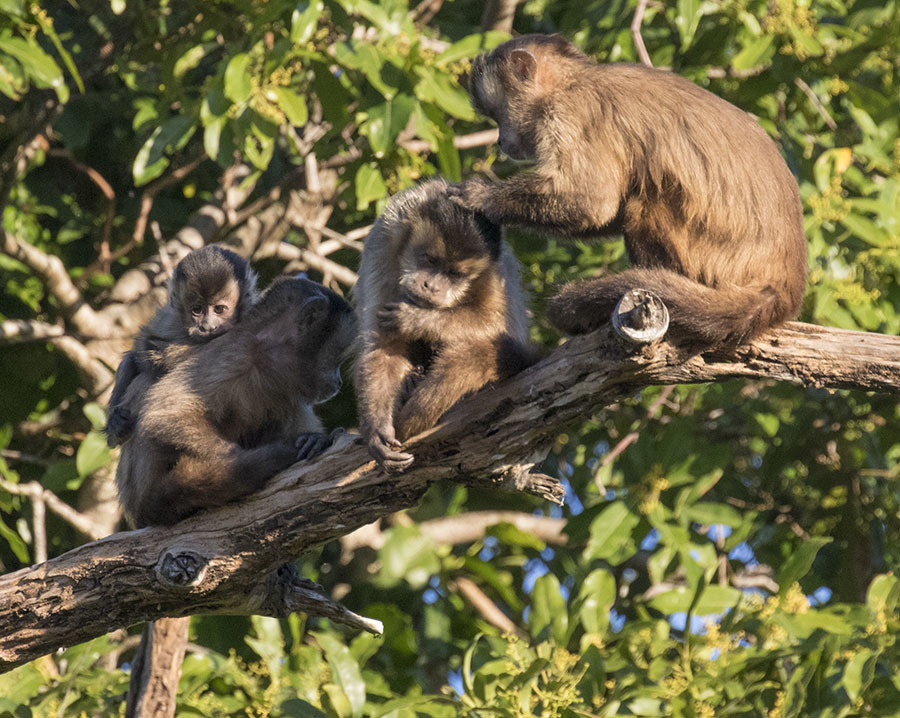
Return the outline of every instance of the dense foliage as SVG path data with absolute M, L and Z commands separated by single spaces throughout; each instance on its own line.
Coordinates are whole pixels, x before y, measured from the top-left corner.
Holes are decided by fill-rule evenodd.
M 436 486 L 417 510 L 387 520 L 368 546 L 330 545 L 300 560 L 301 568 L 356 611 L 385 621 L 385 638 L 355 635 L 315 620 L 194 618 L 195 649 L 184 663 L 180 716 L 699 716 L 887 716 L 900 714 L 899 581 L 891 572 L 900 560 L 900 409 L 891 397 L 743 381 L 646 391 L 561 435 L 544 468 L 567 480 L 569 495 L 562 511 L 523 497 Z M 472 56 L 509 36 L 479 30 L 482 2 L 383 0 L 269 1 L 28 3 L 0 1 L 0 124 L 3 230 L 61 261 L 91 307 L 108 306 L 118 277 L 158 250 L 153 237 L 171 237 L 202 207 L 237 187 L 248 196 L 242 208 L 260 208 L 284 178 L 309 170 L 311 152 L 331 188 L 321 191 L 330 229 L 342 234 L 371 222 L 390 194 L 436 172 L 450 178 L 517 171 L 491 145 L 457 149 L 454 139 L 488 128 L 474 113 L 458 78 Z M 810 283 L 803 320 L 896 335 L 900 330 L 900 3 L 894 0 L 680 0 L 648 4 L 641 32 L 654 65 L 669 67 L 755 115 L 778 143 L 800 183 L 810 250 Z M 60 343 L 45 340 L 6 343 L 0 353 L 0 567 L 10 571 L 35 561 L 38 514 L 14 487 L 35 480 L 83 512 L 91 510 L 90 480 L 110 476 L 97 397 Z M 113 634 L 0 676 L 0 716 L 116 715 L 128 682 L 125 636 Z M 517 9 L 515 31 L 563 32 L 600 61 L 637 61 L 631 30 L 635 0 L 528 0 Z M 543 318 L 543 301 L 561 281 L 623 267 L 622 243 L 574 243 L 510 233 L 534 297 L 536 336 L 550 347 L 558 338 Z M 0 318 L 73 329 L 47 279 L 27 263 L 0 254 Z M 499 508 L 566 521 L 562 536 L 497 523 L 475 539 L 438 542 L 428 530 L 441 517 Z M 45 518 L 50 557 L 84 540 L 67 521 L 52 513 Z M 347 392 L 325 413 L 330 422 L 354 425 L 353 397 Z M 505 633 L 472 596 L 498 606 L 515 630 Z M 351 241 L 330 258 L 354 269 L 359 256 Z M 285 239 L 303 248 L 319 240 L 296 226 Z M 267 278 L 283 267 L 268 259 L 258 266 Z

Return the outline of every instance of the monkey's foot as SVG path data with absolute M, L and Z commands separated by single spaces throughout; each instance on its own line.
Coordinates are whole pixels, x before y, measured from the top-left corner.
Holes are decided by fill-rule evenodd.
M 388 437 L 380 432 L 375 432 L 368 442 L 369 453 L 386 473 L 400 473 L 409 467 L 414 461 L 414 455 L 401 451 L 402 445 L 397 439 L 392 436 Z

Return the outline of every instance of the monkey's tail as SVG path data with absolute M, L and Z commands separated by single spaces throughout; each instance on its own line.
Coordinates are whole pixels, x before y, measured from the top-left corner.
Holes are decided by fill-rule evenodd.
M 709 287 L 674 271 L 663 269 L 633 268 L 614 275 L 568 284 L 549 302 L 548 317 L 552 323 L 566 333 L 577 334 L 591 331 L 610 320 L 611 314 L 620 298 L 631 289 L 642 288 L 656 293 L 668 308 L 670 319 L 669 334 L 675 338 L 706 348 L 735 345 L 748 341 L 769 328 L 797 315 L 802 299 L 802 292 L 794 292 L 769 285 L 753 287 Z

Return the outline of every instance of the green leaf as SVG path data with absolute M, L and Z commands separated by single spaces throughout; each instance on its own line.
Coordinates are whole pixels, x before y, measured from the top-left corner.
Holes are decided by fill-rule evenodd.
M 69 91 L 64 81 L 62 70 L 53 58 L 42 50 L 33 38 L 24 39 L 16 37 L 0 39 L 0 51 L 9 54 L 21 63 L 23 69 L 38 87 L 54 89 L 60 102 L 64 103 L 68 101 Z
M 702 15 L 701 10 L 702 4 L 702 0 L 677 0 L 677 11 L 675 19 L 675 24 L 681 38 L 681 49 L 684 50 L 690 46 Z
M 347 647 L 329 634 L 322 632 L 314 632 L 313 634 L 325 654 L 332 673 L 332 679 L 342 690 L 351 705 L 354 718 L 362 715 L 366 697 L 366 688 L 360 671 L 360 667 L 352 657 Z
M 900 600 L 900 580 L 894 574 L 883 574 L 875 577 L 869 586 L 866 599 L 866 604 L 874 611 L 880 611 L 893 612 Z
M 471 121 L 475 120 L 476 116 L 466 92 L 447 74 L 428 66 L 421 66 L 414 69 L 420 79 L 414 89 L 416 95 L 421 101 L 435 104 L 448 113 L 460 119 Z
M 226 67 L 224 78 L 224 92 L 226 97 L 238 104 L 244 103 L 249 99 L 251 92 L 251 80 L 249 69 L 251 58 L 247 53 L 240 53 L 231 58 Z
M 97 402 L 88 402 L 83 406 L 82 410 L 85 416 L 91 423 L 95 430 L 102 431 L 105 425 L 106 418 L 104 409 Z
M 180 78 L 191 69 L 195 68 L 210 49 L 217 46 L 215 43 L 204 43 L 195 46 L 186 51 L 175 63 L 173 70 L 174 77 Z
M 203 143 L 205 152 L 209 158 L 215 160 L 219 157 L 220 141 L 222 131 L 225 126 L 227 121 L 227 117 L 218 117 L 204 127 Z
M 454 136 L 451 134 L 441 136 L 438 142 L 437 153 L 440 169 L 445 178 L 451 182 L 460 182 L 462 178 L 461 162 L 459 152 L 454 143 Z
M 529 617 L 529 623 L 532 636 L 538 638 L 545 629 L 549 629 L 550 634 L 558 645 L 565 645 L 568 627 L 568 613 L 565 600 L 561 594 L 559 581 L 553 573 L 547 573 L 537 579 L 532 592 L 532 602 Z
M 189 140 L 195 131 L 194 118 L 188 116 L 180 115 L 169 119 L 161 126 L 157 127 L 138 152 L 133 167 L 133 174 L 136 185 L 140 186 L 158 177 L 168 165 L 169 161 L 165 156 L 166 151 L 175 151 L 182 148 Z
M 614 501 L 606 508 L 591 522 L 590 537 L 584 552 L 585 559 L 589 560 L 598 559 L 610 559 L 625 545 L 631 540 L 631 532 L 638 524 L 640 520 L 639 516 L 632 512 L 623 501 Z
M 322 2 L 300 2 L 291 14 L 291 24 L 290 39 L 293 44 L 302 44 L 308 42 L 317 28 L 318 22 L 324 6 Z
M 586 632 L 600 634 L 605 633 L 609 625 L 609 613 L 615 601 L 616 595 L 616 584 L 615 579 L 611 572 L 605 569 L 595 569 L 585 579 L 582 583 L 578 596 L 580 603 L 578 614 Z
M 306 124 L 308 117 L 307 105 L 305 99 L 288 88 L 284 87 L 277 87 L 274 91 L 279 106 L 285 114 L 289 121 L 296 127 L 302 127 Z
M 740 590 L 728 586 L 708 585 L 703 590 L 692 609 L 692 602 L 695 597 L 695 592 L 688 587 L 680 587 L 658 595 L 648 603 L 651 607 L 667 615 L 678 612 L 687 612 L 690 608 L 693 615 L 704 615 L 720 613 L 736 606 L 742 595 Z
M 780 425 L 780 421 L 776 415 L 765 413 L 757 413 L 753 416 L 768 437 L 773 437 L 777 435 Z
M 389 586 L 405 580 L 414 588 L 422 588 L 434 573 L 440 569 L 440 562 L 436 553 L 434 542 L 428 537 L 422 535 L 416 526 L 397 526 L 386 532 L 385 543 L 379 551 L 382 565 L 378 578 Z
M 539 552 L 546 548 L 546 543 L 532 533 L 517 528 L 514 524 L 506 522 L 502 522 L 487 529 L 486 534 L 487 535 L 496 537 L 500 542 L 509 546 L 515 546 L 532 549 Z
M 731 62 L 731 66 L 736 70 L 747 70 L 764 64 L 770 61 L 774 56 L 776 50 L 775 41 L 775 35 L 768 34 L 761 37 L 755 38 L 743 46 L 742 50 L 735 55 Z
M 407 126 L 410 117 L 416 105 L 416 101 L 413 97 L 406 95 L 398 95 L 393 99 L 370 108 L 367 112 L 367 119 L 361 127 L 360 131 L 368 137 L 370 145 L 376 157 L 381 158 L 391 149 L 398 135 Z
M 360 166 L 355 176 L 354 182 L 357 201 L 357 210 L 366 210 L 372 201 L 380 200 L 387 195 L 387 189 L 377 164 L 372 162 Z
M 28 550 L 24 542 L 18 534 L 7 526 L 4 521 L 0 517 L 0 537 L 5 539 L 10 549 L 19 561 L 27 566 L 30 562 Z
M 284 639 L 279 620 L 273 617 L 254 615 L 249 618 L 256 637 L 246 636 L 244 639 L 246 644 L 264 660 L 273 679 L 277 680 L 281 674 L 285 661 Z
M 76 455 L 76 467 L 80 478 L 88 476 L 98 469 L 109 464 L 112 459 L 104 436 L 100 431 L 92 430 L 86 436 L 79 446 Z
M 855 701 L 873 680 L 878 657 L 878 654 L 866 649 L 860 649 L 847 663 L 843 673 L 842 684 L 851 701 Z
M 689 507 L 685 512 L 686 518 L 690 521 L 705 525 L 722 524 L 732 527 L 740 526 L 743 520 L 740 514 L 734 509 L 728 505 L 706 502 L 700 502 Z
M 778 579 L 779 587 L 779 595 L 783 595 L 793 584 L 808 573 L 816 556 L 821 548 L 833 541 L 832 537 L 812 537 L 803 542 L 798 548 L 791 553 L 780 570 Z
M 488 31 L 489 32 L 471 34 L 452 44 L 435 58 L 435 65 L 441 66 L 459 61 L 463 59 L 473 57 L 484 52 L 490 51 L 500 44 L 510 39 L 510 35 L 504 32 Z

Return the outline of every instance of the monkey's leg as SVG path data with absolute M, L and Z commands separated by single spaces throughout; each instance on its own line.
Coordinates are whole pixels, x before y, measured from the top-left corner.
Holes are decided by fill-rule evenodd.
M 548 305 L 547 316 L 551 323 L 564 332 L 570 334 L 578 334 L 590 332 L 609 321 L 614 308 L 625 292 L 631 288 L 618 274 L 614 276 L 592 279 L 570 283 L 562 287 L 555 297 L 551 299 Z
M 401 445 L 395 436 L 394 416 L 398 408 L 407 377 L 415 368 L 404 353 L 379 347 L 360 356 L 357 374 L 357 385 L 359 389 L 362 418 L 361 427 L 368 444 L 369 453 L 388 472 L 401 471 L 412 463 L 413 455 L 400 451 Z
M 498 224 L 514 224 L 541 228 L 561 235 L 596 235 L 611 231 L 619 213 L 622 197 L 614 190 L 615 182 L 589 182 L 586 192 L 583 185 L 576 186 L 573 178 L 571 188 L 560 190 L 553 181 L 536 171 L 517 175 L 493 185 L 476 180 L 469 180 L 462 185 L 461 204 L 485 215 L 490 220 Z
M 397 435 L 401 440 L 405 440 L 434 426 L 445 412 L 463 397 L 498 379 L 498 340 L 491 342 L 482 342 L 453 345 L 443 348 L 426 376 L 416 388 L 400 411 L 395 423 Z
M 181 455 L 173 469 L 161 476 L 154 484 L 152 496 L 147 496 L 142 519 L 146 519 L 146 523 L 170 525 L 201 509 L 222 505 L 257 491 L 274 475 L 295 462 L 297 451 L 291 441 L 275 441 L 248 450 L 235 445 L 227 455 L 213 456 Z

